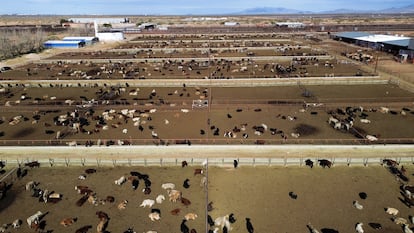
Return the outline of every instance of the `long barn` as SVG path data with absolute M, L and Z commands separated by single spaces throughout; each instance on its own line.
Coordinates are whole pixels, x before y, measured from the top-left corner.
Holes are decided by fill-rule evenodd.
M 74 41 L 68 41 L 55 40 L 51 40 L 44 42 L 44 44 L 43 44 L 45 48 L 80 48 L 85 46 L 85 41 L 78 40 Z

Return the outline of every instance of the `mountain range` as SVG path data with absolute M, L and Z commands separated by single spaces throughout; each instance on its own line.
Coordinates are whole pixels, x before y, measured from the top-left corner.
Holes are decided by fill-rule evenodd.
M 344 9 L 336 9 L 336 10 L 316 12 L 312 11 L 305 11 L 294 9 L 276 7 L 265 7 L 251 8 L 244 10 L 240 12 L 232 13 L 239 15 L 255 15 L 278 14 L 352 14 L 365 13 L 388 14 L 407 14 L 414 13 L 414 4 L 412 4 L 407 6 L 395 8 L 390 8 L 379 10 L 366 10 Z

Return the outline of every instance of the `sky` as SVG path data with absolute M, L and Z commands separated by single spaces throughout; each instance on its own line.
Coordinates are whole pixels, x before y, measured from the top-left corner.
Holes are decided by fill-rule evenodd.
M 401 7 L 413 4 L 413 0 L 311 0 L 5 0 L 0 8 L 0 14 L 27 14 L 32 15 L 43 14 L 70 15 L 83 14 L 114 15 L 118 14 L 137 15 L 173 15 L 222 14 L 240 12 L 246 9 L 261 7 L 280 7 L 305 11 L 310 11 L 317 12 L 329 10 L 342 9 L 369 10 L 377 10 L 395 7 Z

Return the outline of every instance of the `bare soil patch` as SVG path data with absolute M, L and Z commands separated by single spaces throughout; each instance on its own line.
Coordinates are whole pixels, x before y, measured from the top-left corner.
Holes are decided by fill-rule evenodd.
M 399 184 L 393 175 L 381 166 L 359 167 L 334 167 L 329 169 L 301 167 L 242 167 L 236 168 L 209 167 L 208 201 L 213 201 L 213 209 L 209 214 L 213 219 L 233 212 L 236 219 L 231 232 L 245 232 L 245 218 L 250 217 L 256 232 L 307 232 L 306 225 L 310 223 L 319 230 L 328 228 L 343 232 L 353 232 L 356 222 L 363 222 L 365 232 L 401 232 L 401 227 L 392 222 L 389 215 L 385 213 L 384 208 L 389 207 L 397 208 L 400 212 L 398 216 L 407 218 L 411 211 L 399 199 L 400 195 Z M 49 213 L 42 219 L 46 221 L 46 229 L 55 232 L 72 232 L 84 225 L 92 225 L 94 230 L 98 222 L 95 212 L 101 210 L 109 214 L 110 219 L 107 230 L 111 232 L 122 232 L 131 226 L 138 232 L 153 230 L 160 232 L 179 232 L 181 220 L 186 213 L 193 212 L 199 214 L 196 220 L 187 222 L 188 226 L 204 233 L 206 223 L 205 219 L 206 197 L 203 189 L 199 184 L 201 177 L 193 175 L 193 169 L 201 167 L 194 167 L 132 167 L 96 168 L 98 173 L 89 175 L 82 181 L 77 178 L 86 168 L 71 167 L 67 168 L 59 167 L 29 169 L 27 176 L 15 182 L 5 198 L 0 201 L 0 215 L 1 223 L 9 223 L 17 218 L 24 220 L 39 210 Z M 161 183 L 174 182 L 177 188 L 183 192 L 183 196 L 191 200 L 191 205 L 185 207 L 180 203 L 172 203 L 167 200 L 161 204 L 155 204 L 153 208 L 159 208 L 162 214 L 160 222 L 151 222 L 148 216 L 150 209 L 139 207 L 143 199 L 149 198 L 154 199 L 159 193 L 166 194 L 161 187 Z M 152 194 L 144 195 L 140 190 L 143 186 L 143 181 L 136 191 L 132 190 L 130 182 L 118 187 L 113 181 L 122 175 L 126 175 L 131 171 L 137 171 L 150 175 Z M 74 205 L 80 196 L 74 189 L 74 185 L 87 185 L 96 192 L 98 197 L 115 196 L 115 204 L 108 203 L 96 206 L 86 203 L 81 207 Z M 56 204 L 40 202 L 31 196 L 29 191 L 25 191 L 24 184 L 32 179 L 40 182 L 39 187 L 54 191 L 63 195 L 63 199 Z M 79 217 L 74 225 L 65 228 L 59 225 L 59 221 L 68 217 Z M 117 203 L 125 199 L 129 201 L 126 210 L 117 210 Z M 357 210 L 351 205 L 355 199 L 364 206 L 364 210 Z M 370 228 L 368 223 L 380 223 L 383 229 L 379 231 Z M 190 189 L 184 189 L 181 184 L 186 178 L 190 178 Z M 170 215 L 170 209 L 181 208 L 179 216 Z M 292 191 L 297 195 L 297 199 L 293 199 L 287 194 Z M 368 195 L 364 201 L 359 195 L 362 191 Z M 407 166 L 407 174 L 411 174 L 413 167 Z M 23 229 L 28 229 L 24 221 Z

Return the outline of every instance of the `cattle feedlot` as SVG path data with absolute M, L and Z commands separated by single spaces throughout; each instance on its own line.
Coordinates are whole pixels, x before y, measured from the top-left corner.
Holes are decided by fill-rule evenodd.
M 93 45 L 73 50 L 49 51 L 32 61 L 19 63 L 0 75 L 0 232 L 106 233 L 194 233 L 198 232 L 321 233 L 378 232 L 389 233 L 410 232 L 414 225 L 413 199 L 414 149 L 414 86 L 391 73 L 384 73 L 374 56 L 393 60 L 385 53 L 334 41 L 325 33 L 217 33 L 195 34 L 184 28 L 182 34 L 147 32 L 128 36 L 128 40 L 110 45 Z M 360 54 L 361 61 L 352 55 Z

